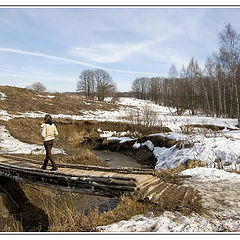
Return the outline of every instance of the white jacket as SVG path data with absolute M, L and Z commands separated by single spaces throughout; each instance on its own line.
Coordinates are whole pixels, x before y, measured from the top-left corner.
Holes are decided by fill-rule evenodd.
M 47 141 L 55 139 L 55 135 L 58 135 L 58 132 L 56 127 L 53 123 L 52 125 L 44 123 L 44 124 L 41 125 L 42 129 L 42 130 L 41 134 L 45 142 L 46 141 Z

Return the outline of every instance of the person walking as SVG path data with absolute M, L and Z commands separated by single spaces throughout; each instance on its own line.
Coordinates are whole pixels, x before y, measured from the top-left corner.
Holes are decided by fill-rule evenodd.
M 55 162 L 51 153 L 51 150 L 53 146 L 54 138 L 55 140 L 55 135 L 58 135 L 58 132 L 56 127 L 52 121 L 52 119 L 51 115 L 47 114 L 46 114 L 44 118 L 44 123 L 40 126 L 42 126 L 42 129 L 41 134 L 43 138 L 45 150 L 46 150 L 46 156 L 43 164 L 41 168 L 46 171 L 49 159 L 53 167 L 49 170 L 56 171 L 58 168 Z

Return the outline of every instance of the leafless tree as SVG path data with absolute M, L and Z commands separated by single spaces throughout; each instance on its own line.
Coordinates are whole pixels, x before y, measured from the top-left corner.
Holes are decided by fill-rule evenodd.
M 104 100 L 107 96 L 111 96 L 115 92 L 117 88 L 115 83 L 113 81 L 111 76 L 104 70 L 100 69 L 96 69 L 94 72 L 94 78 L 96 86 L 96 94 L 98 101 L 104 101 Z
M 164 79 L 157 77 L 153 77 L 155 78 L 150 78 L 148 83 L 148 87 L 147 98 L 153 101 L 157 104 L 161 104 L 162 96 L 162 86 L 161 88 L 163 80 Z
M 96 69 L 94 70 L 86 70 L 82 71 L 77 82 L 77 88 L 76 90 L 85 94 L 86 98 L 88 98 L 92 99 L 96 96 L 99 102 L 100 101 L 104 101 L 105 98 L 111 96 L 109 97 L 113 97 L 117 91 L 117 88 L 115 82 L 113 81 L 111 76 L 104 70 L 100 69 Z
M 86 98 L 93 99 L 94 97 L 95 88 L 94 73 L 92 70 L 86 70 L 82 71 L 77 82 L 77 87 L 76 91 L 84 93 Z
M 138 78 L 133 81 L 132 87 L 132 91 L 135 92 L 137 98 L 143 99 L 145 100 L 147 99 L 147 95 L 148 89 L 149 79 L 145 77 L 141 77 L 143 78 Z
M 228 79 L 229 83 L 230 97 L 231 95 L 230 102 L 230 113 L 231 117 L 233 117 L 235 111 L 239 121 L 240 119 L 240 110 L 239 91 L 238 87 L 239 83 L 237 77 L 237 73 L 239 68 L 240 60 L 240 36 L 233 28 L 230 23 L 224 26 L 226 27 L 218 34 L 219 44 L 220 44 L 219 55 L 219 61 L 221 65 L 221 69 L 224 73 L 224 77 Z
M 32 85 L 27 86 L 27 89 L 35 90 L 36 91 L 43 92 L 47 90 L 47 89 L 44 85 L 39 82 L 35 82 L 31 84 Z

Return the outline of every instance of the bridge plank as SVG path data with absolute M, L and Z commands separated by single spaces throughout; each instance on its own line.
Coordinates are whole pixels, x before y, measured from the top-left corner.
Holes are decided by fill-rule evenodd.
M 163 181 L 149 171 L 144 172 L 140 170 L 133 171 L 130 169 L 110 169 L 91 166 L 84 167 L 84 166 L 67 165 L 67 164 L 60 165 L 57 171 L 52 172 L 49 167 L 47 171 L 40 169 L 42 163 L 32 160 L 19 158 L 11 159 L 9 155 L 7 159 L 0 155 L 0 175 L 16 179 L 25 181 L 31 184 L 35 184 L 63 190 L 64 191 L 80 192 L 86 194 L 92 194 L 104 196 L 119 196 L 122 194 L 133 194 L 134 192 L 138 193 L 141 197 L 146 198 L 158 204 L 168 204 L 167 196 L 172 196 L 174 200 L 170 203 L 181 206 L 191 205 L 194 206 L 199 199 L 198 192 L 185 186 L 179 186 L 169 183 Z

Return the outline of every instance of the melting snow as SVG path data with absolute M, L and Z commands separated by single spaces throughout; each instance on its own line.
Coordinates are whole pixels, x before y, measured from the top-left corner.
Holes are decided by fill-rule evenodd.
M 192 143 L 193 147 L 179 149 L 175 146 L 168 148 L 161 148 L 148 141 L 142 144 L 135 142 L 134 148 L 138 148 L 142 145 L 146 146 L 153 152 L 157 159 L 156 169 L 172 168 L 190 159 L 194 160 L 198 160 L 210 167 L 216 167 L 215 158 L 220 158 L 222 162 L 222 166 L 225 170 L 240 169 L 240 131 L 235 126 L 238 124 L 237 119 L 224 119 L 211 117 L 195 116 L 175 116 L 171 115 L 172 109 L 156 105 L 149 101 L 138 100 L 133 98 L 120 98 L 121 108 L 117 111 L 85 111 L 83 115 L 65 115 L 63 114 L 53 115 L 53 118 L 68 118 L 78 120 L 119 121 L 126 121 L 125 117 L 128 111 L 133 107 L 143 112 L 144 105 L 147 103 L 156 111 L 158 118 L 156 122 L 168 127 L 174 132 L 159 134 L 170 139 L 181 140 Z M 228 172 L 212 168 L 197 168 L 184 171 L 180 174 L 192 176 L 184 181 L 184 185 L 194 187 L 200 191 L 204 208 L 208 210 L 207 214 L 200 216 L 196 213 L 189 216 L 184 216 L 177 212 L 172 212 L 166 211 L 160 216 L 154 216 L 150 213 L 146 216 L 139 215 L 132 218 L 128 221 L 123 221 L 99 228 L 101 231 L 114 232 L 205 232 L 232 231 L 240 231 L 240 178 L 238 174 Z M 0 153 L 23 153 L 28 154 L 32 153 L 36 154 L 43 152 L 43 147 L 33 144 L 27 144 L 19 141 L 11 136 L 4 126 L 0 126 Z M 188 124 L 208 124 L 226 127 L 223 131 L 216 133 L 210 131 L 204 132 L 200 130 L 188 134 L 184 134 L 181 127 Z M 8 121 L 10 119 L 16 117 L 44 117 L 45 113 L 41 112 L 20 113 L 15 115 L 8 114 L 5 110 L 0 110 L 0 120 Z M 120 141 L 126 141 L 127 139 L 124 134 L 114 137 Z M 112 132 L 102 132 L 102 136 L 110 138 L 114 135 Z M 63 153 L 63 150 L 54 148 L 54 153 Z M 235 129 L 235 131 L 228 131 L 227 128 Z
M 43 146 L 38 145 L 34 144 L 30 144 L 24 143 L 12 137 L 8 131 L 4 126 L 0 126 L 0 153 L 17 154 L 41 154 L 45 153 L 45 150 Z M 52 151 L 55 154 L 65 154 L 64 151 L 58 148 L 53 148 Z
M 178 212 L 165 211 L 161 216 L 155 216 L 151 213 L 149 213 L 145 216 L 139 215 L 133 217 L 127 221 L 122 221 L 106 226 L 99 226 L 98 229 L 104 232 L 219 232 L 230 231 L 239 232 L 240 228 L 240 175 L 222 170 L 207 168 L 195 168 L 186 170 L 181 173 L 183 175 L 189 175 L 192 177 L 184 181 L 184 185 L 193 187 L 199 190 L 202 196 L 203 200 L 202 199 L 204 209 L 208 211 L 201 215 L 194 213 L 188 216 L 185 216 Z

